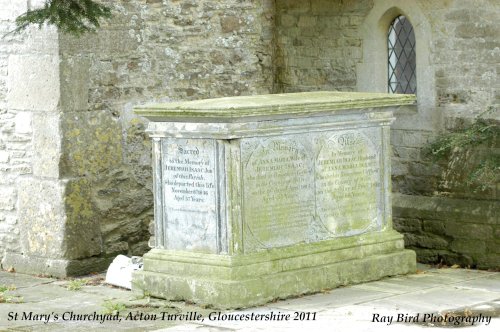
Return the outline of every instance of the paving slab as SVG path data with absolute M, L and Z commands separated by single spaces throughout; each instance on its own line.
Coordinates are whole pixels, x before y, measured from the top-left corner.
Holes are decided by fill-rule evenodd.
M 141 297 L 131 291 L 99 283 L 99 277 L 90 278 L 90 284 L 73 291 L 66 289 L 72 281 L 33 277 L 14 273 L 0 272 L 0 286 L 13 285 L 17 288 L 3 293 L 15 297 L 13 302 L 0 304 L 0 331 L 158 331 L 198 331 L 203 332 L 250 331 L 430 331 L 444 329 L 449 332 L 450 323 L 442 326 L 439 322 L 422 321 L 423 314 L 433 314 L 437 317 L 447 314 L 461 317 L 482 315 L 492 317 L 490 322 L 469 326 L 463 331 L 500 331 L 500 273 L 459 269 L 436 269 L 426 266 L 419 266 L 419 274 L 384 279 L 373 282 L 334 289 L 317 294 L 279 301 L 259 307 L 242 310 L 223 311 L 195 306 L 188 303 Z M 235 315 L 241 317 L 281 313 L 290 315 L 290 320 L 234 320 L 214 318 L 220 313 L 224 317 Z M 31 311 L 33 315 L 50 315 L 49 322 L 29 320 L 9 320 L 9 314 L 28 315 Z M 64 315 L 95 315 L 95 320 L 77 319 L 60 319 Z M 110 317 L 117 312 L 121 322 L 99 318 Z M 418 322 L 404 321 L 417 314 L 421 315 Z M 189 314 L 202 317 L 197 320 Z
M 483 278 L 471 280 L 471 281 L 464 282 L 459 285 L 460 288 L 464 288 L 475 289 L 481 290 L 488 291 L 500 292 L 500 275 L 494 275 L 490 276 L 487 276 Z
M 445 310 L 450 310 L 454 308 L 461 308 L 467 306 L 473 306 L 478 304 L 495 300 L 500 298 L 500 292 L 461 288 L 454 286 L 441 286 L 426 290 L 414 292 L 372 301 L 369 303 L 378 307 L 387 308 L 404 309 L 414 313 L 423 312 L 431 312 Z
M 17 273 L 11 273 L 0 271 L 0 285 L 14 285 L 18 288 L 30 287 L 38 285 L 45 284 L 53 283 L 57 279 L 45 278 L 40 278 L 33 276 L 26 275 Z
M 314 295 L 307 296 L 300 298 L 280 301 L 272 306 L 283 309 L 296 310 L 317 310 L 320 308 L 324 310 L 331 308 L 335 308 L 347 305 L 350 305 L 362 303 L 376 299 L 380 299 L 392 295 L 392 293 L 377 290 L 377 291 L 351 287 L 345 287 Z

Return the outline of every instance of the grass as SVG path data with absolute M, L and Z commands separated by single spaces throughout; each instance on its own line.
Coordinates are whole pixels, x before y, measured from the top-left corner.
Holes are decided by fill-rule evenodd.
M 81 289 L 84 286 L 88 284 L 88 280 L 86 279 L 75 279 L 70 281 L 69 281 L 66 287 L 67 290 L 73 291 L 77 291 Z
M 11 286 L 3 285 L 4 284 L 0 285 L 0 293 L 2 293 L 15 290 L 16 288 L 16 286 L 14 285 L 9 285 Z
M 15 285 L 9 285 L 9 286 L 1 284 L 0 287 L 0 303 L 21 303 L 23 302 L 23 298 L 17 295 L 11 295 L 9 292 L 17 289 Z
M 104 307 L 103 314 L 116 314 L 117 312 L 125 310 L 127 307 L 122 303 L 114 302 L 110 300 L 106 301 L 101 305 Z

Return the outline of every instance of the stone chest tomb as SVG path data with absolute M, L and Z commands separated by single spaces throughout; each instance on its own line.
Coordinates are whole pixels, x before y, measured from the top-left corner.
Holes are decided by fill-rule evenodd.
M 377 279 L 384 276 L 408 273 L 415 270 L 415 254 L 403 248 L 403 237 L 392 229 L 390 183 L 390 126 L 395 108 L 415 102 L 414 96 L 366 93 L 313 92 L 226 98 L 152 105 L 140 107 L 135 111 L 150 120 L 148 131 L 153 140 L 155 207 L 155 235 L 154 248 L 144 256 L 144 270 L 134 275 L 133 287 L 163 298 L 185 300 L 221 308 L 245 307 L 265 303 L 273 299 L 313 292 L 341 285 Z

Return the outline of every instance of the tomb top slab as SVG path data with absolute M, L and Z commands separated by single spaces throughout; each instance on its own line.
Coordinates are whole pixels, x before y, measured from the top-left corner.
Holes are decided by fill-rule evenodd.
M 351 113 L 361 109 L 396 106 L 413 105 L 416 101 L 416 95 L 402 94 L 345 92 L 319 91 L 321 92 L 307 92 L 248 96 L 230 97 L 180 102 L 153 104 L 137 107 L 134 112 L 154 122 L 237 122 L 258 119 L 264 119 L 321 116 L 330 113 L 341 113 L 345 111 Z

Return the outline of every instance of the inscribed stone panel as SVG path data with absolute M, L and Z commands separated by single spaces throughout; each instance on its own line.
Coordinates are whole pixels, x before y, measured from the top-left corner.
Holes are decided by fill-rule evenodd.
M 279 136 L 281 137 L 243 139 L 241 145 L 243 184 L 243 233 L 244 251 L 249 252 L 301 243 L 315 242 L 335 237 L 348 236 L 379 230 L 383 219 L 383 198 L 381 153 L 380 149 L 381 133 L 380 128 L 362 128 L 357 129 Z
M 313 163 L 310 154 L 310 149 L 306 149 L 301 138 L 294 136 L 283 137 L 259 138 L 246 140 L 242 143 L 243 183 L 244 205 L 244 223 L 243 232 L 245 252 L 253 251 L 259 249 L 279 247 L 306 241 L 314 214 L 314 202 Z
M 358 130 L 342 131 L 333 133 L 317 146 L 319 151 L 315 162 L 316 176 L 315 182 L 317 214 L 319 218 L 333 236 L 348 236 L 363 233 L 375 229 L 381 222 L 381 174 L 380 153 L 372 142 L 377 142 L 380 136 L 378 128 L 370 128 L 363 131 Z M 369 133 L 373 137 L 368 137 L 365 133 Z
M 217 249 L 217 229 L 216 182 L 216 149 L 214 140 L 192 139 L 163 139 L 163 154 L 162 162 L 163 172 L 163 194 L 165 231 L 167 235 L 165 247 L 169 249 L 198 251 L 215 253 Z

